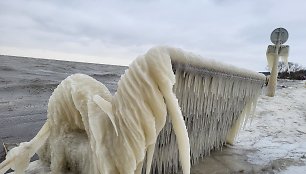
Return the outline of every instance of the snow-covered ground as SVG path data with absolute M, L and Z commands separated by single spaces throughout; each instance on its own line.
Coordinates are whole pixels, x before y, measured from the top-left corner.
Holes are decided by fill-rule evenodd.
M 248 155 L 248 161 L 252 163 L 261 165 L 278 160 L 283 160 L 287 159 L 289 160 L 276 168 L 281 169 L 286 169 L 282 173 L 296 173 L 299 171 L 306 174 L 306 169 L 305 165 L 306 159 L 306 90 L 305 81 L 294 81 L 282 80 L 278 82 L 279 86 L 274 97 L 268 97 L 264 95 L 260 96 L 254 118 L 249 122 L 239 135 L 236 144 L 245 148 L 254 148 L 257 150 Z M 290 163 L 297 166 L 286 168 L 286 163 Z
M 194 166 L 191 170 L 193 174 L 226 173 L 270 173 L 293 174 L 306 174 L 306 85 L 306 81 L 301 81 L 279 80 L 275 97 L 266 97 L 264 92 L 259 98 L 256 110 L 252 120 L 249 120 L 245 126 L 240 132 L 236 140 L 235 145 L 226 147 L 221 152 L 213 152 L 210 156 L 206 158 L 199 164 Z

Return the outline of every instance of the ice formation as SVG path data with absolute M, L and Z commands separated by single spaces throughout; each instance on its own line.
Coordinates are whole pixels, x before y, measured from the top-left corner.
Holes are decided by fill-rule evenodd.
M 279 56 L 281 61 L 283 61 L 287 67 L 288 69 L 288 60 L 289 50 L 289 46 L 281 46 L 281 48 L 278 54 L 275 53 L 275 47 L 273 47 L 272 45 L 268 47 L 266 54 L 268 65 L 270 72 L 272 71 L 272 66 L 273 68 L 274 61 L 276 61 L 276 57 Z M 277 61 L 278 63 L 278 60 Z
M 49 165 L 53 174 L 67 171 L 81 173 L 149 173 L 151 168 L 151 173 L 176 173 L 181 167 L 184 173 L 189 173 L 191 163 L 195 163 L 201 158 L 210 153 L 211 149 L 219 149 L 227 142 L 232 143 L 239 129 L 251 111 L 255 108 L 256 100 L 260 92 L 265 80 L 264 76 L 251 71 L 227 65 L 200 57 L 177 49 L 165 47 L 157 47 L 148 51 L 145 55 L 138 58 L 133 62 L 118 83 L 118 90 L 113 97 L 104 85 L 85 75 L 74 75 L 69 77 L 60 84 L 50 98 L 48 109 L 48 119 L 41 131 L 26 147 L 21 146 L 15 149 L 0 166 L 0 173 L 4 173 L 8 168 L 17 164 L 23 164 L 21 168 L 15 170 L 22 172 L 27 165 L 28 159 L 38 147 L 42 146 L 39 152 L 40 160 Z M 22 156 L 19 161 L 15 160 L 16 155 Z M 39 144 L 34 139 L 40 139 Z M 26 155 L 21 154 L 25 152 L 30 152 Z M 27 148 L 34 147 L 33 151 Z M 188 130 L 187 134 L 185 124 Z
M 277 82 L 278 70 L 278 65 L 279 59 L 285 63 L 287 67 L 287 68 L 289 72 L 288 60 L 289 46 L 281 46 L 278 48 L 272 45 L 269 45 L 266 53 L 269 70 L 270 70 L 271 74 L 269 78 L 269 80 L 267 90 L 267 96 L 273 97 L 275 95 L 275 91 Z
M 253 113 L 263 85 L 265 81 L 265 76 L 261 74 L 248 70 L 221 63 L 213 60 L 205 59 L 199 56 L 176 49 L 168 48 L 176 78 L 176 82 L 174 88 L 177 97 L 183 114 L 188 131 L 190 141 L 191 153 L 191 160 L 192 164 L 197 163 L 200 159 L 209 154 L 212 149 L 220 150 L 226 142 L 232 144 L 240 128 Z M 157 173 L 177 173 L 179 169 L 179 162 L 177 154 L 176 139 L 171 129 L 171 125 L 168 121 L 159 135 L 152 165 L 152 170 L 157 170 Z

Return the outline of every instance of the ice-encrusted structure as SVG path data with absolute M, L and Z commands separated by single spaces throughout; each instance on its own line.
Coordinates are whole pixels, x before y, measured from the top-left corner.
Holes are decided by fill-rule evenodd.
M 16 173 L 22 173 L 27 164 L 27 159 L 41 146 L 39 154 L 41 160 L 45 165 L 49 165 L 52 173 L 70 172 L 79 173 L 142 173 L 148 172 L 150 167 L 153 173 L 175 173 L 180 169 L 179 162 L 180 160 L 184 173 L 189 173 L 190 163 L 195 163 L 213 149 L 220 149 L 225 142 L 232 143 L 240 127 L 244 122 L 251 111 L 255 108 L 256 100 L 260 92 L 265 79 L 263 75 L 210 60 L 177 49 L 165 47 L 158 47 L 150 50 L 143 56 L 141 56 L 134 61 L 118 83 L 118 91 L 113 97 L 104 85 L 85 75 L 74 75 L 69 77 L 60 84 L 50 98 L 48 109 L 48 121 L 33 140 L 13 150 L 0 166 L 0 173 L 17 164 L 22 164 L 23 168 L 17 168 Z M 16 156 L 24 157 L 17 160 Z M 186 130 L 185 123 L 188 130 L 188 136 Z
M 268 80 L 268 85 L 266 93 L 267 96 L 273 97 L 275 94 L 275 92 L 277 84 L 278 69 L 278 65 L 279 59 L 284 62 L 288 69 L 289 72 L 288 60 L 289 46 L 281 46 L 278 48 L 272 45 L 269 45 L 266 53 L 268 65 L 271 74 Z
M 176 78 L 174 89 L 182 111 L 188 131 L 190 141 L 191 153 L 191 160 L 192 164 L 196 163 L 203 157 L 209 154 L 212 149 L 216 150 L 220 150 L 225 143 L 233 144 L 235 138 L 240 128 L 253 113 L 255 109 L 258 97 L 261 93 L 261 90 L 265 80 L 265 76 L 261 74 L 248 70 L 217 62 L 213 60 L 205 59 L 191 53 L 187 53 L 179 50 L 171 50 L 170 55 L 173 68 Z M 160 133 L 153 162 L 152 169 L 158 173 L 176 173 L 179 168 L 176 143 L 175 137 L 171 129 L 171 124 L 167 122 L 164 129 Z
M 9 152 L 6 159 L 0 166 L 0 173 L 4 173 L 9 168 L 13 168 L 17 174 L 23 173 L 27 167 L 31 156 L 40 148 L 39 154 L 40 160 L 44 165 L 50 166 L 51 173 L 110 174 L 120 173 L 129 174 L 142 172 L 143 164 L 150 168 L 158 134 L 165 125 L 167 113 L 169 115 L 178 143 L 180 160 L 185 174 L 190 174 L 190 150 L 188 134 L 178 102 L 173 90 L 173 86 L 175 82 L 175 76 L 172 70 L 171 60 L 167 50 L 160 48 L 154 48 L 148 51 L 146 55 L 138 57 L 125 72 L 118 83 L 118 90 L 113 97 L 106 87 L 101 83 L 86 75 L 79 74 L 73 75 L 63 80 L 55 90 L 49 100 L 47 121 L 34 139 L 29 142 L 23 143 Z M 146 163 L 144 161 L 146 156 Z
M 288 65 L 289 50 L 289 46 L 282 46 L 279 52 L 277 53 L 275 53 L 275 49 L 277 49 L 271 45 L 269 45 L 267 50 L 266 54 L 268 65 L 270 72 L 272 71 L 272 67 L 273 67 L 275 61 L 279 62 L 278 61 L 278 58 L 276 61 L 276 57 L 279 57 L 282 62 L 284 62 L 288 69 L 289 66 Z M 289 69 L 288 70 L 289 72 Z

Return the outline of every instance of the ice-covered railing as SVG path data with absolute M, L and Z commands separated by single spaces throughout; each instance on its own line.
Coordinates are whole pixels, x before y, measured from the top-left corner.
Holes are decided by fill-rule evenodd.
M 264 75 L 248 70 L 221 63 L 213 60 L 205 59 L 199 56 L 176 49 L 168 48 L 169 54 L 171 58 L 173 68 L 176 78 L 174 89 L 185 120 L 189 136 L 191 149 L 191 160 L 192 164 L 196 163 L 203 157 L 210 154 L 211 149 L 220 150 L 226 142 L 232 144 L 241 126 L 252 113 L 255 108 L 258 96 L 260 95 L 265 79 Z M 169 121 L 167 121 L 166 125 L 159 135 L 153 160 L 152 169 L 153 173 L 176 173 L 179 169 L 179 160 L 177 149 L 176 140 Z
M 180 159 L 184 173 L 190 174 L 190 154 L 192 163 L 196 163 L 200 158 L 210 153 L 211 149 L 220 149 L 225 142 L 232 143 L 241 125 L 255 107 L 257 97 L 260 93 L 265 77 L 256 73 L 210 60 L 203 59 L 198 56 L 177 49 L 164 47 L 157 47 L 150 50 L 144 55 L 137 58 L 129 67 L 118 83 L 118 88 L 115 94 L 111 95 L 109 91 L 103 84 L 88 76 L 80 74 L 76 74 L 66 78 L 54 91 L 49 100 L 48 109 L 48 119 L 37 135 L 29 142 L 22 143 L 8 153 L 6 160 L 0 164 L 0 174 L 4 173 L 10 168 L 15 169 L 15 174 L 22 174 L 28 166 L 31 156 L 40 149 L 39 157 L 41 162 L 54 173 L 89 173 L 93 174 L 132 173 L 140 173 L 151 166 L 152 173 L 176 173 L 179 169 L 179 159 Z M 42 171 L 37 171 L 33 173 L 42 173 Z M 149 159 L 146 164 L 145 158 Z M 183 119 L 184 114 L 185 124 Z

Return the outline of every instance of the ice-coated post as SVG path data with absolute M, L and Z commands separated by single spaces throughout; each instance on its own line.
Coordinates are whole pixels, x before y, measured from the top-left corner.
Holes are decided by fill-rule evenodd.
M 266 95 L 272 97 L 274 97 L 277 84 L 278 68 L 279 56 L 286 57 L 286 59 L 287 59 L 289 46 L 286 46 L 282 47 L 282 44 L 286 42 L 288 38 L 288 33 L 286 29 L 282 28 L 276 28 L 272 33 L 270 38 L 271 40 L 275 45 L 270 45 L 268 46 L 267 55 L 268 62 L 270 69 L 271 72 L 267 88 L 267 92 Z M 287 56 L 283 56 L 286 55 L 287 55 Z
M 277 53 L 275 55 L 271 55 L 273 56 L 272 59 L 274 59 L 273 62 L 273 64 L 269 80 L 267 88 L 267 94 L 265 95 L 272 97 L 274 97 L 277 84 L 278 68 L 279 57 Z

